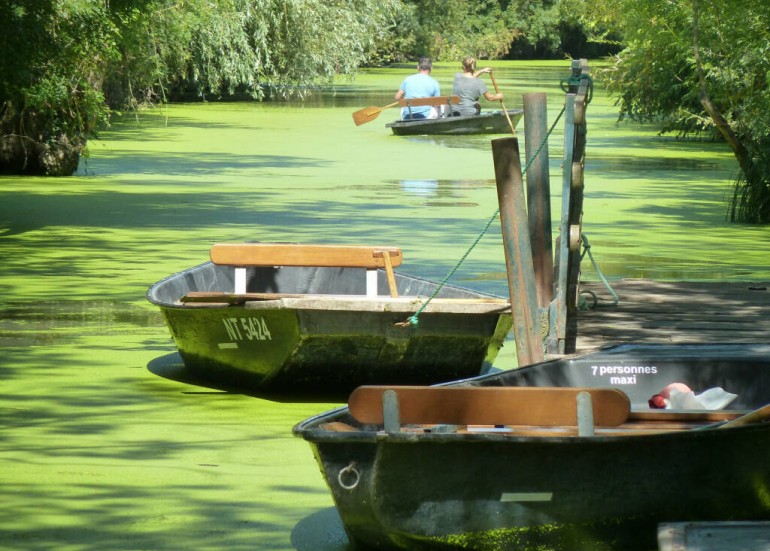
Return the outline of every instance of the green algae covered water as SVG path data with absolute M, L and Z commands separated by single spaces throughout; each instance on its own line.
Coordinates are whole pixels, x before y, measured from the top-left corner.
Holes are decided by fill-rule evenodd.
M 175 105 L 119 120 L 90 145 L 91 154 L 73 178 L 0 178 L 0 333 L 2 374 L 0 472 L 5 505 L 0 512 L 0 549 L 88 551 L 105 550 L 344 550 L 348 545 L 324 483 L 306 443 L 290 435 L 294 423 L 337 405 L 337 401 L 258 396 L 224 390 L 189 378 L 174 355 L 174 346 L 158 312 L 144 298 L 147 287 L 162 277 L 206 260 L 213 242 L 249 240 L 398 245 L 404 250 L 404 272 L 441 280 L 468 249 L 497 207 L 489 136 L 404 138 L 392 136 L 384 125 L 398 115 L 394 109 L 357 128 L 350 114 L 368 105 L 385 106 L 412 66 L 367 72 L 328 91 L 316 91 L 304 102 Z M 601 271 L 609 278 L 644 277 L 662 280 L 770 280 L 770 235 L 767 228 L 728 224 L 725 215 L 735 161 L 723 144 L 675 141 L 657 136 L 653 128 L 619 125 L 611 102 L 598 86 L 589 109 L 584 228 Z M 523 92 L 548 92 L 550 121 L 556 117 L 564 100 L 558 82 L 569 73 L 566 62 L 528 63 L 495 63 L 495 74 L 509 108 L 521 107 Z M 452 279 L 454 283 L 504 295 L 507 291 L 499 225 L 494 223 Z M 558 213 L 562 127 L 558 125 L 550 144 L 554 213 Z M 434 73 L 447 93 L 456 67 L 441 63 Z M 513 367 L 514 356 L 506 346 L 497 367 Z M 589 264 L 582 267 L 586 279 L 598 276 Z

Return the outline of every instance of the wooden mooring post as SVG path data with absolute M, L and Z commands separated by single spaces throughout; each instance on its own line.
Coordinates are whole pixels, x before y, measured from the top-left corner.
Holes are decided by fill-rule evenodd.
M 519 367 L 545 360 L 538 322 L 537 295 L 532 256 L 531 241 L 529 232 L 518 139 L 514 137 L 492 140 L 492 146 L 503 240 L 510 297 L 512 309 L 514 337 L 517 349 L 517 359 Z
M 545 93 L 530 93 L 523 96 L 524 115 L 526 172 L 527 208 L 539 308 L 547 308 L 553 297 L 553 285 L 554 281 L 551 218 L 549 156 L 548 149 L 547 98 Z
M 519 367 L 543 360 L 545 355 L 559 355 L 574 352 L 576 348 L 582 214 L 586 134 L 585 111 L 592 92 L 587 60 L 572 61 L 570 77 L 563 88 L 566 92 L 564 112 L 564 145 L 561 216 L 555 260 L 552 247 L 549 162 L 547 146 L 547 115 L 545 94 L 527 94 L 524 98 L 524 106 L 527 170 L 527 193 L 525 197 L 517 138 L 493 139 L 492 144 L 507 270 Z
M 549 334 L 546 340 L 546 349 L 549 354 L 559 355 L 574 352 L 576 347 L 580 265 L 580 248 L 582 241 L 582 215 L 586 135 L 586 108 L 591 98 L 592 88 L 587 60 L 573 60 L 571 75 L 567 82 L 564 114 L 565 120 L 561 217 L 555 264 L 555 295 L 549 313 Z

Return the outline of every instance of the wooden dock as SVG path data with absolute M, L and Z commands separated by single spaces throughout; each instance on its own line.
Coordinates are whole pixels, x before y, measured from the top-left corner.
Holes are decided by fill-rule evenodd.
M 577 318 L 577 353 L 607 345 L 636 342 L 653 343 L 669 343 L 770 342 L 770 282 L 720 282 L 712 283 L 690 282 L 659 282 L 642 279 L 625 279 L 609 283 L 619 302 L 613 306 L 614 297 L 601 282 L 580 283 L 581 292 L 588 291 L 594 292 L 598 300 L 595 308 L 579 311 Z M 585 303 L 593 302 L 588 294 Z
M 579 310 L 577 326 L 577 352 L 584 352 L 598 347 L 626 343 L 770 343 L 770 282 L 727 283 L 673 282 L 661 282 L 639 279 L 625 279 L 609 283 L 618 298 L 617 304 L 613 304 L 614 298 L 602 282 L 581 283 L 581 291 L 592 291 L 598 300 L 594 309 Z M 710 522 L 706 523 L 668 523 L 659 525 L 658 551 L 770 551 L 770 522 Z M 594 299 L 588 294 L 585 303 L 591 303 Z

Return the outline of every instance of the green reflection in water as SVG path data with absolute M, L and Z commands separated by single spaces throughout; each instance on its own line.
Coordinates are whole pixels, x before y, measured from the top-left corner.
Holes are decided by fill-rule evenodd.
M 0 435 L 3 484 L 9 504 L 0 514 L 0 541 L 9 548 L 83 550 L 121 549 L 342 550 L 345 539 L 308 446 L 289 434 L 293 423 L 333 405 L 230 392 L 189 379 L 173 355 L 174 347 L 155 309 L 143 299 L 148 286 L 164 276 L 204 261 L 213 242 L 254 240 L 396 244 L 405 251 L 405 272 L 440 280 L 468 248 L 497 206 L 489 137 L 403 138 L 391 135 L 384 125 L 398 115 L 391 109 L 368 124 L 356 128 L 350 113 L 368 105 L 386 106 L 411 65 L 368 72 L 329 91 L 315 91 L 305 103 L 177 105 L 118 120 L 95 141 L 78 177 L 53 179 L 0 177 L 0 325 L 3 431 Z M 658 279 L 770 280 L 767 228 L 731 225 L 725 221 L 727 184 L 736 164 L 722 144 L 681 142 L 658 137 L 652 128 L 618 125 L 611 103 L 599 88 L 589 109 L 584 227 L 601 270 L 610 277 L 652 277 Z M 520 107 L 523 92 L 548 91 L 551 122 L 563 103 L 558 80 L 567 74 L 565 62 L 525 63 L 493 63 L 508 108 Z M 455 277 L 455 282 L 504 295 L 507 291 L 499 226 L 495 223 Z M 562 137 L 560 126 L 550 144 L 554 217 L 559 213 Z M 435 74 L 448 92 L 456 64 L 439 64 Z M 513 351 L 505 347 L 500 367 L 512 366 Z M 594 277 L 591 265 L 583 265 L 584 276 Z

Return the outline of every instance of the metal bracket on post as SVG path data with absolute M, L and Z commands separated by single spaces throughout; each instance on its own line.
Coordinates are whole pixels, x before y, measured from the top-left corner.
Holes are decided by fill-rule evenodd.
M 579 436 L 594 436 L 594 422 L 592 398 L 590 393 L 586 391 L 582 391 L 578 393 L 576 400 L 578 433 Z
M 382 394 L 383 410 L 383 419 L 385 432 L 390 433 L 395 433 L 400 432 L 401 423 L 400 422 L 400 416 L 398 396 L 396 392 L 392 390 L 387 390 Z

